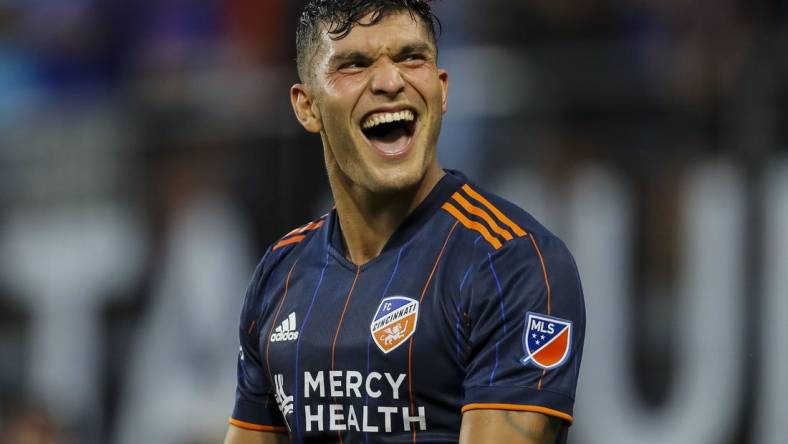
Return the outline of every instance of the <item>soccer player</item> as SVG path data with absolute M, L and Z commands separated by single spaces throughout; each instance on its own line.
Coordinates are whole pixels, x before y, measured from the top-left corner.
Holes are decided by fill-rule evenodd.
M 420 443 L 445 442 L 478 443 L 563 443 L 570 424 L 583 344 L 585 320 L 583 296 L 575 264 L 565 245 L 524 211 L 478 186 L 459 172 L 441 169 L 436 158 L 436 144 L 447 105 L 448 75 L 437 66 L 435 19 L 426 0 L 308 0 L 300 19 L 297 38 L 299 82 L 290 89 L 295 116 L 307 131 L 320 135 L 335 208 L 330 213 L 288 233 L 268 249 L 252 277 L 241 313 L 237 397 L 225 443 Z

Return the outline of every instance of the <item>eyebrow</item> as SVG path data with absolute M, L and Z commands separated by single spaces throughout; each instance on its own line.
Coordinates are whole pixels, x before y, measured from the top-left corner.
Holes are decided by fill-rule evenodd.
M 422 42 L 416 42 L 414 43 L 408 44 L 404 46 L 398 51 L 397 55 L 410 54 L 420 52 L 431 52 L 432 47 L 426 43 Z
M 356 50 L 350 50 L 343 52 L 339 52 L 331 56 L 329 60 L 329 65 L 334 66 L 351 61 L 367 61 L 373 58 L 367 53 Z M 423 42 L 415 42 L 403 45 L 398 49 L 394 55 L 394 57 L 398 57 L 407 54 L 422 52 L 431 52 L 432 47 L 428 44 Z
M 333 55 L 329 60 L 329 64 L 333 66 L 337 65 L 342 64 L 349 61 L 354 61 L 367 60 L 371 57 L 365 53 L 355 50 L 351 50 L 353 51 L 341 52 Z

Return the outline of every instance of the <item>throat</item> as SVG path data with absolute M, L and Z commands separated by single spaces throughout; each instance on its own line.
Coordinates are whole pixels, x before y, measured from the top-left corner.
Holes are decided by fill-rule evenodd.
M 436 162 L 429 167 L 420 181 L 409 187 L 389 192 L 372 192 L 354 183 L 337 168 L 332 168 L 332 162 L 327 162 L 331 189 L 334 199 L 341 240 L 346 258 L 356 265 L 363 265 L 381 254 L 409 216 L 426 198 L 445 173 Z
M 397 208 L 388 207 L 385 211 L 365 212 L 358 208 L 345 208 L 345 211 L 337 204 L 338 218 L 341 229 L 343 243 L 346 258 L 357 265 L 362 265 L 374 259 L 382 253 L 386 245 L 409 214 L 408 206 Z

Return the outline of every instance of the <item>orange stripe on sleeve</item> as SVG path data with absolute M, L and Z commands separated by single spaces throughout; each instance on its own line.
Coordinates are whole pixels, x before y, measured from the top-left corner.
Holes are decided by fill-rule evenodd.
M 324 220 L 320 220 L 316 222 L 312 222 L 303 227 L 298 230 L 299 234 L 307 231 L 312 231 L 318 229 L 323 226 L 324 222 Z
M 526 235 L 526 232 L 518 225 L 506 216 L 485 198 L 474 190 L 466 183 L 462 188 L 467 194 L 485 206 L 502 222 L 511 228 L 518 237 L 522 237 Z
M 286 234 L 283 238 L 286 238 L 294 234 L 303 233 L 307 231 L 310 231 L 318 229 L 323 226 L 325 219 L 321 219 L 316 222 L 311 222 L 307 224 L 300 227 L 294 229 Z
M 450 203 L 447 202 L 442 205 L 442 208 L 451 214 L 467 228 L 471 229 L 480 233 L 485 239 L 489 243 L 496 249 L 501 249 L 502 243 L 490 233 L 485 226 L 475 221 L 470 220 L 455 207 Z
M 559 418 L 567 422 L 571 425 L 573 421 L 573 417 L 567 413 L 552 409 L 540 406 L 514 404 L 492 403 L 472 403 L 462 407 L 462 413 L 472 410 L 497 410 L 520 411 L 524 411 L 540 413 L 550 416 Z
M 303 227 L 299 227 L 292 230 L 283 236 L 283 238 L 286 238 L 290 236 L 299 232 Z
M 471 204 L 459 193 L 454 193 L 453 198 L 456 201 L 467 211 L 483 219 L 490 227 L 495 232 L 508 241 L 513 239 L 512 234 L 499 226 L 490 216 L 487 212 L 480 208 Z
M 299 236 L 295 236 L 288 238 L 284 239 L 278 242 L 273 248 L 273 250 L 276 250 L 285 246 L 303 241 L 306 237 L 303 235 L 297 235 Z
M 286 238 L 292 235 L 302 232 L 303 229 L 307 227 L 312 223 L 310 221 L 310 223 L 296 228 L 287 233 L 283 238 Z
M 273 250 L 275 250 L 291 244 L 300 242 L 305 239 L 305 235 L 303 233 L 316 230 L 320 228 L 324 225 L 325 221 L 326 220 L 322 219 L 316 222 L 311 222 L 301 227 L 294 229 L 284 236 L 279 242 L 274 245 Z
M 231 417 L 228 422 L 232 425 L 243 429 L 255 431 L 260 431 L 278 433 L 288 433 L 287 429 L 286 427 L 276 426 L 260 425 L 243 421 L 238 420 Z

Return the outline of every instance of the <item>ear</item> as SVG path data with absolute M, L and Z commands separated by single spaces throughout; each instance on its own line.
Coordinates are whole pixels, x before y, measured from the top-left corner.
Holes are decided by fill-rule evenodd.
M 442 112 L 446 113 L 448 109 L 448 94 L 449 80 L 447 71 L 443 69 L 438 69 L 438 76 L 441 84 L 442 104 Z
M 306 130 L 311 133 L 319 133 L 322 129 L 322 121 L 320 117 L 319 112 L 314 105 L 313 101 L 308 92 L 306 84 L 299 84 L 292 85 L 290 92 L 291 103 L 297 119 Z

